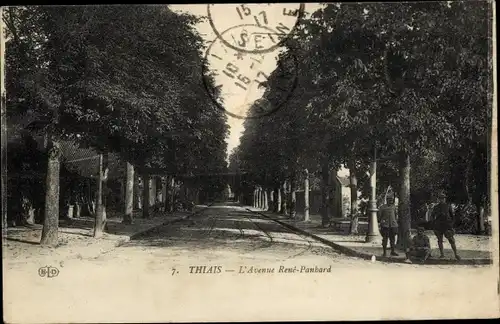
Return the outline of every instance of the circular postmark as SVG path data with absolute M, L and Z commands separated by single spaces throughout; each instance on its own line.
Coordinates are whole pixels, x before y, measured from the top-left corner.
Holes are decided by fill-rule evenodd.
M 234 118 L 245 119 L 258 118 L 272 114 L 280 108 L 291 96 L 297 85 L 298 78 L 297 73 L 297 58 L 291 53 L 291 62 L 285 67 L 277 58 L 278 52 L 263 54 L 254 54 L 244 53 L 226 46 L 218 36 L 210 45 L 207 50 L 205 56 L 207 63 L 203 68 L 203 83 L 210 97 L 217 107 Z M 221 33 L 222 37 L 235 29 L 245 29 L 256 28 L 262 31 L 270 31 L 270 28 L 251 25 L 234 26 Z M 272 94 L 269 88 L 269 79 L 272 74 Z
M 304 12 L 304 4 L 300 3 L 295 3 L 281 4 L 277 3 L 271 4 L 259 3 L 261 4 L 211 4 L 207 5 L 208 20 L 214 32 L 224 45 L 234 50 L 246 53 L 260 54 L 272 52 L 283 44 L 283 42 L 293 31 L 303 16 Z M 238 30 L 230 28 L 243 25 L 252 26 L 259 28 L 266 28 L 258 33 L 251 33 L 244 29 Z

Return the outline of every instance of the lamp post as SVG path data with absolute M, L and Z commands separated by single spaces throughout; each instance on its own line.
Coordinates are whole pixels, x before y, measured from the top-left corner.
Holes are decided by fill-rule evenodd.
M 377 208 L 376 189 L 376 147 L 374 150 L 374 154 L 372 162 L 370 164 L 370 196 L 368 212 L 369 213 L 368 218 L 368 231 L 364 242 L 372 242 L 377 240 L 380 238 L 380 234 L 378 226 L 377 214 L 378 210 Z

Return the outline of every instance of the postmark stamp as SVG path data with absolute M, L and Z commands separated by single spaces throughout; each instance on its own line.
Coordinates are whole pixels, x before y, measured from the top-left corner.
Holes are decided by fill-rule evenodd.
M 234 50 L 246 53 L 260 54 L 272 52 L 282 45 L 283 41 L 291 34 L 304 14 L 304 4 L 300 3 L 290 3 L 286 4 L 272 3 L 262 3 L 258 4 L 211 4 L 207 5 L 208 20 L 214 32 L 220 39 L 224 45 Z M 267 28 L 259 32 L 255 32 L 255 28 L 247 29 L 231 29 L 231 27 L 242 25 L 253 26 L 257 28 Z M 256 43 L 259 43 L 258 48 Z
M 204 66 L 203 73 L 203 81 L 206 89 L 216 106 L 232 117 L 241 119 L 258 118 L 269 115 L 276 111 L 289 99 L 297 85 L 297 59 L 292 54 L 293 62 L 291 69 L 283 67 L 277 59 L 277 52 L 264 54 L 246 53 L 228 47 L 222 42 L 221 37 L 217 37 L 208 48 L 205 56 L 208 66 Z M 220 34 L 224 37 L 227 33 L 251 30 L 256 33 L 273 32 L 270 28 L 253 25 L 233 26 Z M 265 96 L 268 86 L 268 81 L 271 74 L 276 77 L 272 78 L 280 85 L 273 88 L 272 96 Z M 212 76 L 215 81 L 215 87 L 207 80 Z M 257 49 L 260 45 L 254 45 Z

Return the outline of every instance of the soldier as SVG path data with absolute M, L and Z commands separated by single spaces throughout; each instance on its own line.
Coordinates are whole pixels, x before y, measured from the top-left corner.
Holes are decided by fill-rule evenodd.
M 412 245 L 410 250 L 410 254 L 421 260 L 423 264 L 431 254 L 430 240 L 426 234 L 425 236 L 425 229 L 422 225 L 417 228 L 417 235 L 413 236 Z
M 451 205 L 446 202 L 446 194 L 442 192 L 438 195 L 439 199 L 439 203 L 433 208 L 432 215 L 433 227 L 435 235 L 437 236 L 440 253 L 440 258 L 444 258 L 443 240 L 443 236 L 446 237 L 450 244 L 454 253 L 456 260 L 461 260 L 457 252 L 454 236 L 454 230 L 455 218 L 453 210 Z
M 395 237 L 397 234 L 398 230 L 397 213 L 397 209 L 394 203 L 394 197 L 387 197 L 387 205 L 382 205 L 379 209 L 378 214 L 380 226 L 380 230 L 382 237 L 383 257 L 387 256 L 387 244 L 388 240 L 390 241 L 391 251 L 391 256 L 399 256 L 395 251 Z

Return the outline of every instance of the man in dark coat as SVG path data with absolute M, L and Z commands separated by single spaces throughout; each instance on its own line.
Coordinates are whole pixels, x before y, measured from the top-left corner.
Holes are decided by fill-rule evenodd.
M 454 231 L 455 217 L 452 206 L 446 201 L 446 194 L 440 193 L 438 197 L 440 202 L 433 208 L 432 215 L 433 227 L 435 235 L 437 236 L 440 253 L 440 258 L 444 258 L 443 235 L 448 240 L 451 246 L 454 253 L 456 259 L 460 260 L 457 250 L 454 237 L 455 232 Z

